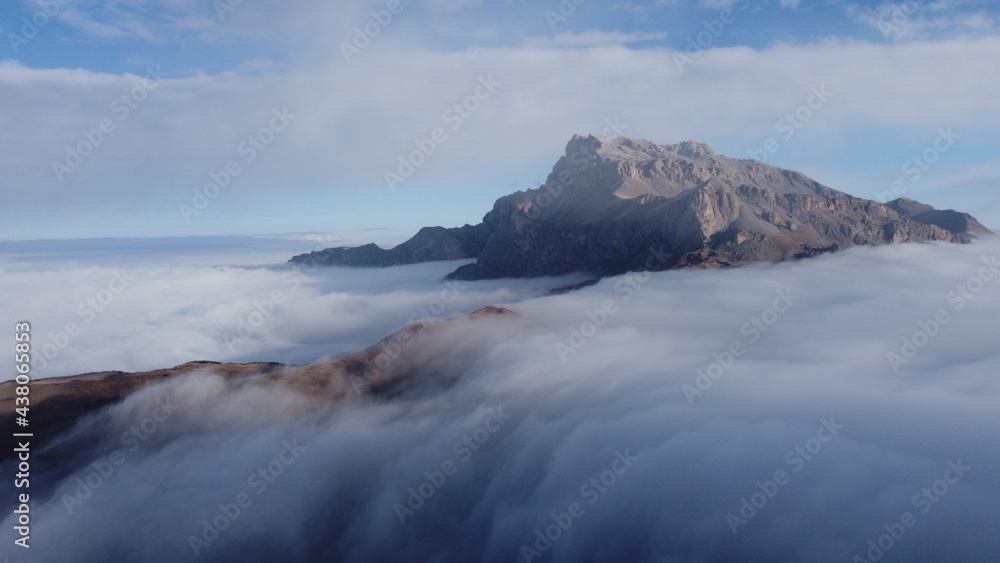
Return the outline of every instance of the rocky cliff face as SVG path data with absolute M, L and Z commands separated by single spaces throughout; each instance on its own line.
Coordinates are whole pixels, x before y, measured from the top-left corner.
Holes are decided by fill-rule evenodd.
M 877 245 L 916 241 L 968 242 L 977 236 L 994 234 L 969 215 L 949 210 L 943 211 L 905 199 L 884 204 L 847 195 L 822 185 L 801 174 L 755 161 L 722 157 L 706 145 L 690 141 L 666 147 L 638 139 L 574 136 L 542 187 L 501 197 L 479 225 L 454 229 L 424 228 L 411 240 L 388 251 L 372 245 L 351 249 L 340 248 L 294 257 L 293 262 L 314 258 L 322 263 L 358 266 L 382 266 L 431 260 L 477 258 L 477 262 L 459 268 L 448 277 L 463 279 L 540 276 L 585 271 L 598 275 L 612 275 L 636 269 L 659 270 L 691 266 L 716 267 L 802 257 L 856 245 Z

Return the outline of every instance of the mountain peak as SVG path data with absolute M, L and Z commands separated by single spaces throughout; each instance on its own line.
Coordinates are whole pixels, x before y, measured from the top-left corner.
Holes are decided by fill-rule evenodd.
M 686 158 L 704 160 L 718 156 L 709 145 L 691 140 L 685 141 L 672 145 L 660 145 L 647 140 L 621 136 L 613 139 L 600 135 L 584 135 L 574 134 L 566 148 L 566 157 L 580 154 L 598 156 L 608 159 L 627 161 L 644 161 L 662 159 L 680 156 Z
M 679 143 L 667 148 L 671 148 L 681 155 L 690 158 L 708 158 L 715 157 L 716 153 L 709 145 L 690 140 Z

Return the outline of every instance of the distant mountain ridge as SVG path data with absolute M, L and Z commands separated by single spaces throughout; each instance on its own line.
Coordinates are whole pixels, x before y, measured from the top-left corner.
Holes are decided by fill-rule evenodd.
M 499 198 L 480 224 L 454 228 L 424 227 L 411 239 L 389 250 L 374 245 L 334 248 L 297 256 L 291 262 L 315 261 L 327 265 L 381 267 L 437 260 L 478 259 L 448 275 L 466 280 L 554 275 L 583 271 L 602 276 L 640 269 L 663 270 L 689 266 L 720 267 L 804 257 L 857 245 L 878 245 L 917 241 L 942 241 L 962 243 L 994 234 L 969 214 L 942 209 L 903 198 L 885 204 L 852 196 L 822 185 L 802 174 L 755 161 L 718 156 L 708 145 L 691 141 L 661 146 L 646 140 L 575 135 L 543 185 Z

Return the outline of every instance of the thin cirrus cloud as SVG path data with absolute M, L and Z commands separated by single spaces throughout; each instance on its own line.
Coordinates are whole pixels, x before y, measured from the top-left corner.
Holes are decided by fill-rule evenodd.
M 877 29 L 885 39 L 894 41 L 923 40 L 935 38 L 960 36 L 982 36 L 995 34 L 996 26 L 996 18 L 985 10 L 986 6 L 981 2 L 956 0 L 924 3 L 915 2 L 885 3 L 873 7 L 850 3 L 846 4 L 846 13 L 857 22 Z
M 991 560 L 1000 554 L 993 523 L 999 490 L 991 468 L 997 465 L 995 405 L 999 397 L 994 332 L 1000 301 L 996 243 L 983 241 L 972 245 L 919 244 L 857 249 L 792 263 L 713 271 L 663 272 L 608 279 L 576 292 L 509 302 L 516 318 L 485 319 L 446 330 L 415 343 L 422 355 L 457 359 L 437 367 L 448 386 L 418 386 L 390 400 L 355 401 L 337 406 L 280 389 L 232 388 L 206 374 L 151 387 L 108 409 L 95 425 L 74 430 L 95 446 L 73 461 L 78 469 L 53 487 L 51 497 L 32 506 L 33 532 L 61 540 L 33 544 L 39 561 L 118 557 L 164 561 L 205 560 L 259 560 L 278 555 L 294 560 L 579 560 L 597 556 L 618 560 L 769 561 L 837 561 L 884 556 L 906 561 Z M 354 318 L 315 295 L 310 301 L 325 312 L 299 325 L 332 341 L 338 325 L 359 332 L 385 323 L 373 290 L 351 285 L 349 271 L 330 274 L 352 298 Z M 429 300 L 442 286 L 425 280 L 451 265 L 364 274 L 369 281 L 400 274 L 397 290 L 378 293 L 397 309 L 412 291 Z M 202 292 L 189 306 L 215 307 L 217 296 L 247 284 L 248 278 L 221 271 L 213 276 L 190 271 Z M 81 504 L 65 504 L 98 462 L 118 448 L 125 459 Z M 174 411 L 142 445 L 130 450 L 118 437 L 165 402 Z M 216 537 L 204 530 L 242 493 L 251 501 Z M 174 326 L 169 341 L 185 347 L 184 333 L 198 334 L 200 328 Z M 120 342 L 120 354 L 148 354 L 148 343 Z M 251 477 L 263 467 L 269 478 L 266 488 Z M 6 543 L 13 534 L 9 515 L 0 534 Z M 480 281 L 466 291 L 485 297 Z M 146 299 L 171 292 L 164 283 Z M 280 459 L 288 443 L 299 455 Z M 901 353 L 907 362 L 892 364 L 890 353 Z M 540 551 L 541 557 L 525 557 L 524 546 Z M 270 330 L 263 340 L 288 338 Z M 134 305 L 122 300 L 117 316 Z M 429 498 L 411 501 L 418 488 Z M 205 547 L 190 541 L 210 536 Z
M 588 31 L 583 33 L 563 32 L 550 38 L 544 37 L 530 37 L 524 43 L 525 47 L 548 48 L 568 47 L 575 48 L 614 45 L 625 45 L 629 44 L 663 40 L 667 34 L 660 32 L 633 32 L 629 33 L 613 32 Z

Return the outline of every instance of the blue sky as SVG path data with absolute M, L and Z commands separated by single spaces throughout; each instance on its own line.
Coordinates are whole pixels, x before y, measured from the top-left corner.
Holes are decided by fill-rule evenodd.
M 405 238 L 424 224 L 456 225 L 478 221 L 499 195 L 539 185 L 573 133 L 625 134 L 667 144 L 695 138 L 734 158 L 761 154 L 772 164 L 803 171 L 829 186 L 870 199 L 895 184 L 906 197 L 972 212 L 993 228 L 1000 227 L 998 138 L 1000 86 L 992 61 L 1000 60 L 996 5 L 980 0 L 883 2 L 710 0 L 495 2 L 469 0 L 320 2 L 155 0 L 18 0 L 0 6 L 0 170 L 0 240 L 321 232 L 350 241 L 391 243 Z M 434 148 L 401 184 L 386 179 L 421 143 Z M 212 198 L 203 191 L 231 165 L 237 173 Z M 925 153 L 935 161 L 916 177 L 903 167 Z M 946 151 L 933 148 L 941 130 L 950 132 Z M 473 111 L 454 111 L 478 92 Z M 426 144 L 436 129 L 443 130 L 443 141 Z M 759 152 L 771 138 L 772 153 Z

